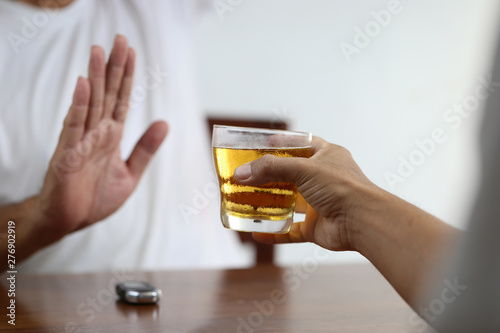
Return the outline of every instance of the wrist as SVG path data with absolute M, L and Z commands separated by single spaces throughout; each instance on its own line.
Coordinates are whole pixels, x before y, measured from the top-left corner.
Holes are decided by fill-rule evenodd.
M 40 241 L 36 242 L 40 244 L 40 248 L 46 246 L 60 239 L 67 234 L 57 226 L 60 225 L 57 223 L 46 214 L 45 214 L 40 200 L 40 196 L 38 195 L 28 198 L 24 203 L 27 208 L 28 216 L 26 217 L 32 227 L 32 231 L 36 234 L 40 234 Z
M 356 203 L 352 207 L 348 225 L 348 231 L 349 239 L 352 250 L 358 252 L 369 259 L 369 255 L 371 250 L 372 240 L 378 237 L 382 237 L 383 228 L 390 227 L 387 225 L 393 218 L 393 216 L 399 214 L 395 212 L 398 206 L 397 200 L 398 198 L 375 185 L 371 184 L 358 191 L 355 199 Z
M 19 232 L 21 232 L 21 236 L 24 244 L 28 244 L 25 247 L 27 253 L 23 253 L 26 258 L 33 253 L 55 242 L 64 236 L 56 227 L 56 225 L 50 221 L 49 217 L 44 214 L 40 204 L 40 197 L 36 195 L 18 204 L 20 206 L 16 210 L 23 213 L 18 217 L 20 224 Z
M 30 256 L 37 251 L 56 241 L 62 237 L 59 233 L 55 232 L 52 224 L 48 223 L 48 219 L 45 218 L 39 209 L 38 196 L 35 196 L 18 203 L 0 207 L 0 216 L 2 220 L 9 221 L 14 221 L 16 229 L 16 261 L 19 263 Z

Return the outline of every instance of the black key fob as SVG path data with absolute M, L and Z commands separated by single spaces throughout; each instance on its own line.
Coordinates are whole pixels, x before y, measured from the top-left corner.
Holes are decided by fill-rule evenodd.
M 126 303 L 133 304 L 156 304 L 159 300 L 161 296 L 161 290 L 150 284 L 146 282 L 142 281 L 125 281 L 116 284 L 116 291 L 118 295 L 120 300 Z

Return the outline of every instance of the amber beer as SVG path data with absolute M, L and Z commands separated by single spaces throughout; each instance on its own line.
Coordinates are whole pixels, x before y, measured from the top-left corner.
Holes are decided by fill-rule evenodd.
M 303 157 L 307 158 L 311 156 L 312 152 L 312 148 L 287 148 L 265 149 L 243 149 L 221 148 L 215 147 L 213 153 L 217 170 L 221 192 L 222 209 L 231 214 L 238 217 L 254 219 L 267 219 L 273 221 L 283 220 L 291 217 L 293 214 L 297 192 L 295 185 L 288 183 L 272 183 L 259 187 L 239 185 L 234 178 L 234 172 L 237 167 L 268 154 L 284 157 Z
M 225 227 L 242 231 L 253 231 L 277 233 L 284 233 L 288 232 L 293 221 L 293 216 L 297 194 L 297 187 L 290 183 L 271 183 L 261 186 L 248 186 L 237 183 L 234 178 L 234 172 L 236 168 L 246 163 L 257 159 L 267 154 L 283 157 L 296 157 L 309 158 L 312 154 L 312 149 L 308 141 L 306 147 L 266 147 L 250 148 L 248 142 L 242 142 L 242 147 L 227 147 L 214 145 L 213 150 L 214 162 L 219 181 L 221 197 L 221 219 Z

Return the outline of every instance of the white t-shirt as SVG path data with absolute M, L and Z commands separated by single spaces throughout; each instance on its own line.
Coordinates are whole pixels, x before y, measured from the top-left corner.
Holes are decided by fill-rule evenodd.
M 86 76 L 91 45 L 102 45 L 109 55 L 116 33 L 124 34 L 137 52 L 136 72 L 129 115 L 126 123 L 122 145 L 123 158 L 128 156 L 136 142 L 153 120 L 164 119 L 169 122 L 170 132 L 133 194 L 115 214 L 93 226 L 67 236 L 62 240 L 40 251 L 22 264 L 19 269 L 26 272 L 81 272 L 119 269 L 203 268 L 244 266 L 248 264 L 244 250 L 235 233 L 223 228 L 218 217 L 218 190 L 210 156 L 210 145 L 204 117 L 199 113 L 193 80 L 191 32 L 193 3 L 185 0 L 78 0 L 62 10 L 50 11 L 11 1 L 0 1 L 0 141 L 0 205 L 20 201 L 39 192 L 51 157 L 54 152 L 78 75 Z

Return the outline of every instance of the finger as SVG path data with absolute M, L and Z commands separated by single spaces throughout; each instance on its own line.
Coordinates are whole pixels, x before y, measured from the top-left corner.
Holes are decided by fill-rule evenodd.
M 272 155 L 264 155 L 264 156 L 256 160 L 243 165 L 237 168 L 234 174 L 236 181 L 245 185 L 262 185 L 273 182 L 291 182 L 298 186 L 299 186 L 305 182 L 307 176 L 312 174 L 310 169 L 312 162 L 305 158 L 276 157 Z
M 162 120 L 151 125 L 136 145 L 129 158 L 126 162 L 130 172 L 137 181 L 138 181 L 149 162 L 167 135 L 168 129 L 168 125 Z
M 134 72 L 135 68 L 135 51 L 131 48 L 128 49 L 128 54 L 124 71 L 123 79 L 122 79 L 119 93 L 118 100 L 114 108 L 112 116 L 115 120 L 122 123 L 125 121 L 129 108 L 131 91 L 132 89 Z
M 105 100 L 103 116 L 105 118 L 110 118 L 114 110 L 123 77 L 128 56 L 128 40 L 123 36 L 117 35 L 115 39 L 114 45 L 110 55 L 106 70 L 106 83 Z
M 79 76 L 74 93 L 72 104 L 64 121 L 64 125 L 61 134 L 59 144 L 66 148 L 71 148 L 76 146 L 83 136 L 89 107 L 90 93 L 90 82 L 86 79 Z
M 260 243 L 269 244 L 297 243 L 308 242 L 305 236 L 306 234 L 302 231 L 305 231 L 305 222 L 298 222 L 292 224 L 290 231 L 286 234 L 280 234 L 258 233 L 253 233 L 253 238 Z
M 98 46 L 93 46 L 91 52 L 91 57 L 89 65 L 89 79 L 91 86 L 90 108 L 88 117 L 87 118 L 86 129 L 87 131 L 95 128 L 102 117 L 105 87 L 105 57 L 103 49 Z
M 278 157 L 270 155 L 266 155 L 261 158 L 243 165 L 236 169 L 234 174 L 235 178 L 239 183 L 247 185 L 261 185 L 273 182 L 291 182 L 298 186 L 304 184 L 310 177 L 313 174 L 310 169 L 314 164 L 305 158 Z M 319 151 L 329 145 L 326 141 L 318 137 L 313 137 L 312 142 L 313 156 Z
M 308 203 L 307 205 L 307 203 L 303 196 L 299 193 L 298 193 L 295 205 L 295 212 L 300 213 L 306 213 Z
M 312 142 L 311 142 L 313 150 L 313 155 L 321 149 L 329 145 L 329 143 L 323 139 L 319 137 L 313 136 L 312 138 Z

